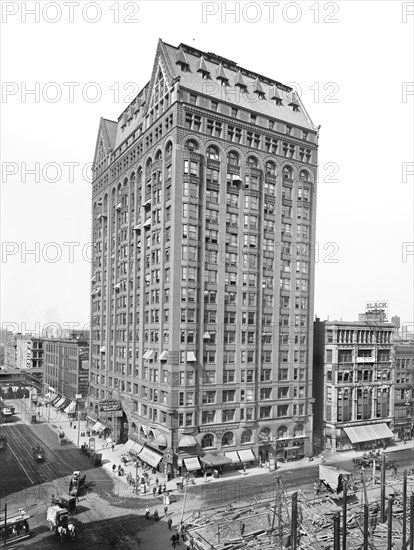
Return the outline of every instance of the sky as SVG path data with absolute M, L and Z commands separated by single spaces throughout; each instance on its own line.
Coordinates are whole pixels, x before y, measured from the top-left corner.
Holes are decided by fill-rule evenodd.
M 414 6 L 412 2 L 385 1 L 295 2 L 238 2 L 161 1 L 45 2 L 5 1 L 1 2 L 1 187 L 0 226 L 1 256 L 0 319 L 2 328 L 24 332 L 38 332 L 49 326 L 83 328 L 89 321 L 91 262 L 91 197 L 90 164 L 93 159 L 100 117 L 116 120 L 128 103 L 150 79 L 158 38 L 175 46 L 182 43 L 226 57 L 246 68 L 296 88 L 314 124 L 320 125 L 315 314 L 322 319 L 356 320 L 368 301 L 387 301 L 389 317 L 397 314 L 408 327 L 413 323 L 413 38 Z

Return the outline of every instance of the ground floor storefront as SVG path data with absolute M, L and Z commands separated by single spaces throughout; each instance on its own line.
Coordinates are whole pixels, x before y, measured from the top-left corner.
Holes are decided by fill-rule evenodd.
M 384 421 L 379 423 L 360 424 L 331 427 L 325 427 L 324 442 L 324 447 L 333 451 L 337 451 L 354 450 L 361 451 L 384 448 L 395 439 L 395 435 Z

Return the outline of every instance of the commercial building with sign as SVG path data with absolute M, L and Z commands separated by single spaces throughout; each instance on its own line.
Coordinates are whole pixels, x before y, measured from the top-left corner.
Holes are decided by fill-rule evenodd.
M 362 314 L 359 321 L 352 322 L 316 320 L 314 324 L 314 371 L 313 375 L 315 403 L 314 414 L 314 441 L 316 450 L 324 449 L 341 450 L 353 448 L 358 449 L 386 444 L 393 438 L 394 418 L 395 346 L 393 342 L 394 328 L 392 324 L 382 321 L 382 314 L 375 319 L 370 315 Z
M 400 439 L 405 440 L 414 438 L 414 339 L 409 340 L 397 339 L 395 342 L 396 346 L 395 351 L 396 364 L 395 381 L 394 415 L 395 421 L 395 431 Z
M 113 399 L 119 402 L 123 413 L 109 418 L 108 428 L 117 440 L 135 442 L 157 458 L 151 460 L 170 470 L 176 465 L 198 463 L 198 458 L 215 465 L 226 452 L 228 461 L 302 457 L 311 451 L 312 417 L 312 338 L 316 185 L 318 129 L 312 122 L 299 98 L 289 86 L 240 67 L 233 61 L 183 45 L 176 47 L 159 41 L 150 81 L 115 122 L 101 119 L 93 166 L 92 206 L 94 255 L 92 276 L 91 317 L 93 329 L 91 345 L 90 412 L 92 420 L 101 421 L 100 403 Z
M 45 394 L 52 400 L 59 396 L 62 400 L 59 406 L 65 408 L 64 405 L 68 406 L 72 402 L 79 401 L 79 408 L 84 408 L 89 391 L 89 343 L 87 340 L 75 339 L 44 339 L 43 381 Z M 76 398 L 79 394 L 83 398 Z

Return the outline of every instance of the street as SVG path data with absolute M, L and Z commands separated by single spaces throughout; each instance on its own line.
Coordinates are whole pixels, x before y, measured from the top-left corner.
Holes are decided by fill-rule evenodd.
M 73 443 L 58 446 L 55 428 L 60 426 L 54 422 L 51 426 L 47 422 L 31 425 L 18 422 L 1 426 L 8 439 L 8 449 L 0 454 L 1 474 L 1 506 L 7 498 L 10 513 L 23 506 L 32 517 L 30 524 L 34 536 L 31 540 L 21 543 L 19 547 L 24 548 L 35 545 L 36 550 L 67 547 L 59 542 L 54 532 L 50 532 L 46 522 L 46 510 L 50 503 L 51 495 L 57 495 L 67 492 L 70 476 L 73 470 L 79 470 L 86 475 L 88 492 L 80 498 L 74 520 L 76 524 L 77 538 L 66 546 L 73 549 L 98 548 L 102 550 L 118 548 L 148 550 L 162 550 L 170 545 L 169 539 L 171 534 L 166 525 L 166 517 L 157 522 L 144 520 L 144 509 L 147 504 L 153 512 L 156 507 L 162 516 L 163 505 L 161 497 L 154 498 L 151 493 L 144 496 L 133 494 L 124 481 L 112 475 L 104 468 L 93 468 L 88 460 Z M 291 463 L 274 472 L 256 474 L 257 470 L 247 470 L 246 476 L 230 472 L 219 482 L 207 482 L 188 487 L 184 515 L 184 519 L 190 516 L 193 511 L 200 510 L 203 517 L 209 516 L 231 504 L 236 509 L 257 500 L 261 503 L 274 501 L 276 490 L 276 476 L 282 476 L 284 490 L 289 492 L 300 489 L 306 494 L 312 494 L 313 482 L 318 479 L 319 464 L 310 463 L 302 464 Z M 401 449 L 387 453 L 388 459 L 397 461 L 400 474 L 405 467 L 412 468 L 413 449 Z M 168 513 L 176 526 L 179 522 L 182 514 L 184 494 L 173 491 Z M 331 462 L 328 458 L 326 463 L 339 466 L 355 473 L 359 471 L 345 453 Z M 35 463 L 31 451 L 38 444 L 45 452 L 45 463 Z M 387 477 L 393 473 L 388 470 Z

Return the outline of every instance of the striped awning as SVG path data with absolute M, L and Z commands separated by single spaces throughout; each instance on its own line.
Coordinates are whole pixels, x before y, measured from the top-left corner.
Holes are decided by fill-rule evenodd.
M 385 423 L 381 423 L 379 424 L 373 424 L 361 426 L 356 426 L 343 429 L 353 444 L 357 443 L 377 440 L 382 439 L 387 439 L 392 438 L 395 436 Z
M 58 401 L 53 404 L 56 408 L 58 408 L 64 403 L 65 399 L 66 398 L 60 398 Z

